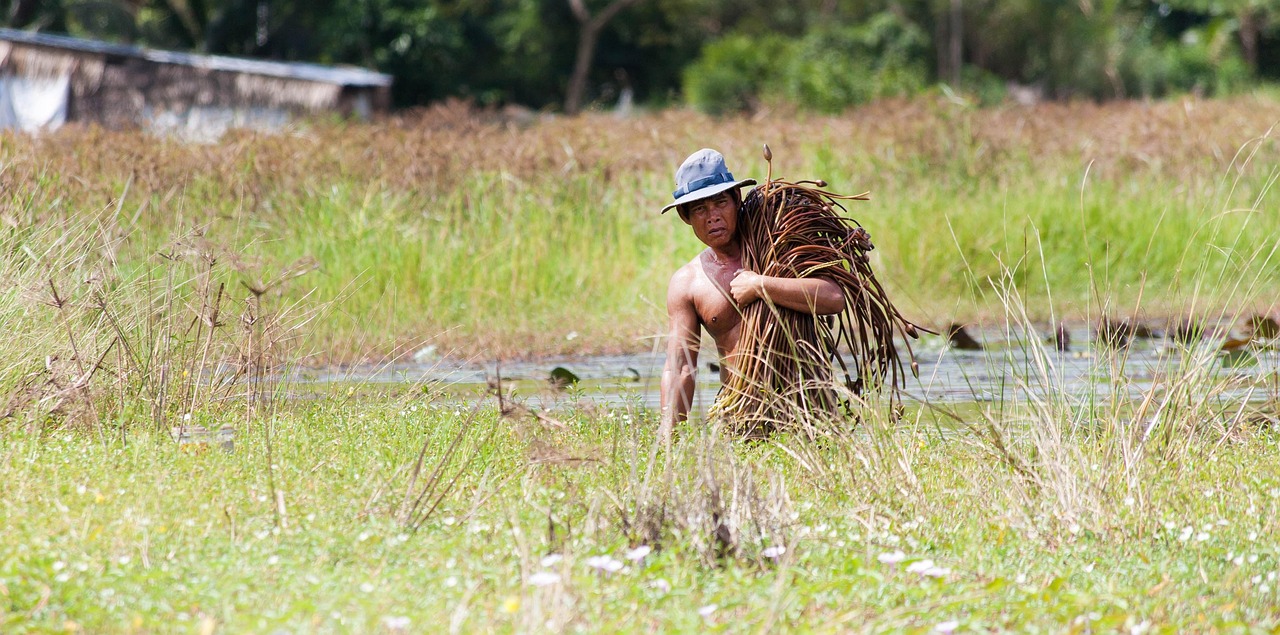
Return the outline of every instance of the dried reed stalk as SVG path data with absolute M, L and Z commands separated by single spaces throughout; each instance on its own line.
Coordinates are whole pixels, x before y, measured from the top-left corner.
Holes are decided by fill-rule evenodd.
M 894 334 L 901 334 L 915 375 L 919 372 L 907 338 L 915 339 L 923 329 L 905 319 L 890 301 L 871 268 L 868 254 L 873 248 L 869 235 L 857 222 L 840 214 L 845 210 L 840 200 L 869 200 L 868 193 L 848 197 L 825 190 L 825 181 L 789 181 L 772 179 L 771 153 L 766 145 L 764 158 L 770 162 L 767 180 L 745 198 L 738 217 L 744 268 L 768 276 L 795 278 L 821 277 L 835 282 L 844 293 L 845 309 L 831 316 L 819 316 L 774 305 L 764 300 L 744 307 L 740 338 L 734 356 L 736 361 L 710 414 L 728 419 L 733 429 L 746 436 L 761 436 L 808 415 L 838 414 L 847 394 L 837 382 L 836 364 L 844 375 L 844 388 L 856 395 L 888 386 L 891 406 L 896 406 L 904 373 Z M 842 346 L 852 354 L 852 365 L 837 353 Z

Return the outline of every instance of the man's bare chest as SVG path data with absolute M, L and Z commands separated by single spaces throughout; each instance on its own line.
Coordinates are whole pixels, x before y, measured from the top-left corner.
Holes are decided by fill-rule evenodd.
M 695 308 L 701 323 L 717 342 L 723 344 L 722 340 L 736 329 L 741 322 L 741 313 L 729 294 L 730 286 L 736 270 L 706 271 L 705 269 L 695 284 L 693 296 Z

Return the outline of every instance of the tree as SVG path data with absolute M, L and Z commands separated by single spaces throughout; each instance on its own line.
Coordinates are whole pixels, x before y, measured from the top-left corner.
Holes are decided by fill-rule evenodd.
M 1258 69 L 1260 40 L 1280 18 L 1280 0 L 1174 0 L 1169 4 L 1176 8 L 1215 15 L 1225 13 L 1235 18 L 1242 54 L 1251 71 L 1256 73 Z
M 601 30 L 620 12 L 629 6 L 636 4 L 640 0 L 614 0 L 605 8 L 593 16 L 588 10 L 583 0 L 568 0 L 574 16 L 581 25 L 575 62 L 566 97 L 564 109 L 567 114 L 575 114 L 580 110 L 586 87 L 586 82 L 592 63 Z

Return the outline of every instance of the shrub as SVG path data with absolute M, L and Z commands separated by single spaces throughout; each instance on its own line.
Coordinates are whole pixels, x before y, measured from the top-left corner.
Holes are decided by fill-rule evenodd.
M 703 112 L 711 114 L 748 110 L 756 108 L 769 83 L 776 77 L 778 60 L 783 56 L 788 44 L 779 36 L 751 37 L 740 35 L 731 35 L 707 45 L 699 59 L 685 69 L 683 80 L 683 87 L 687 101 Z
M 849 106 L 888 96 L 906 96 L 919 92 L 928 84 L 927 37 L 917 26 L 886 11 L 857 26 L 821 26 L 811 30 L 798 40 L 789 41 L 777 36 L 753 37 L 730 35 L 707 46 L 701 57 L 686 70 L 684 85 L 686 100 L 700 110 L 714 114 L 755 108 L 764 100 L 785 99 L 804 107 L 827 112 L 837 112 Z

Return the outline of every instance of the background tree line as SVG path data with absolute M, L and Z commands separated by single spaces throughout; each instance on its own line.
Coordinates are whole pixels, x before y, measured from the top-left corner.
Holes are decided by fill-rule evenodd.
M 782 3 L 771 0 L 0 0 L 0 19 L 8 26 L 178 50 L 371 67 L 395 76 L 394 98 L 402 107 L 458 96 L 487 106 L 510 103 L 571 111 L 588 104 L 612 104 L 625 94 L 651 106 L 687 102 L 711 112 L 751 109 L 779 101 L 831 112 L 882 96 L 912 94 L 942 82 L 985 101 L 1003 99 L 1008 86 L 1049 98 L 1083 97 L 1100 99 L 1162 95 L 1186 91 L 1219 94 L 1280 77 L 1280 0 L 798 0 Z

